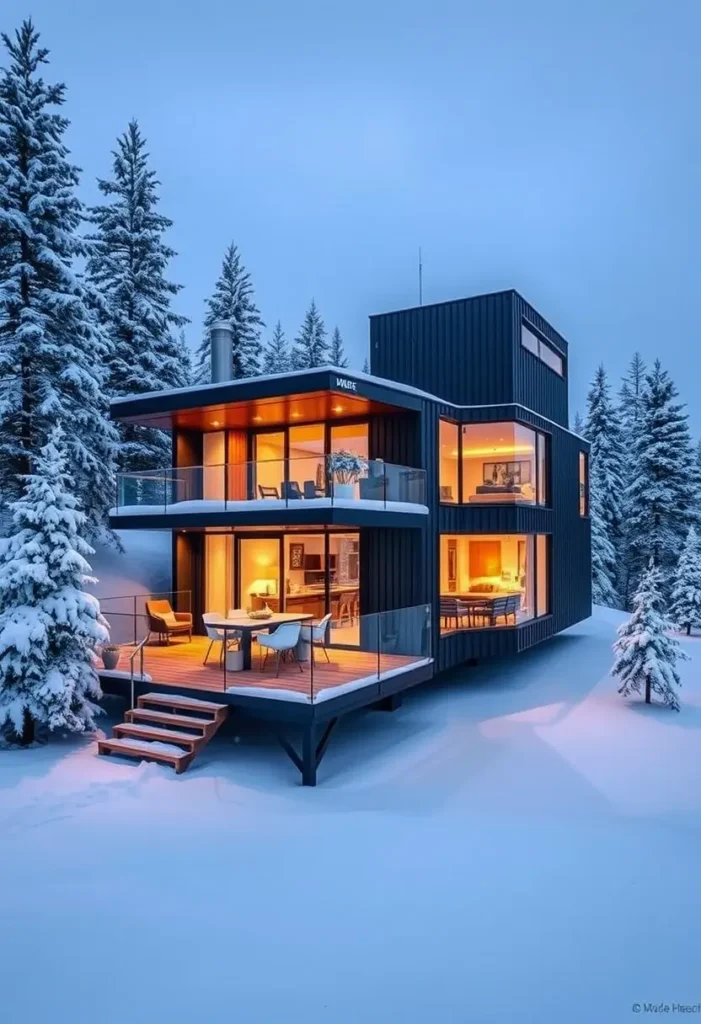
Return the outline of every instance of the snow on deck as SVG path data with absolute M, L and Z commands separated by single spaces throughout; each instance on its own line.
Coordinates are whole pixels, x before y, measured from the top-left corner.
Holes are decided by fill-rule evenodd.
M 331 737 L 315 789 L 302 789 L 296 772 L 265 727 L 241 719 L 237 737 L 220 732 L 181 777 L 168 768 L 97 756 L 92 739 L 56 736 L 47 747 L 0 753 L 0 859 L 4 876 L 0 971 L 13 982 L 3 987 L 2 1020 L 113 1024 L 124 1019 L 123 991 L 138 1020 L 311 1024 L 466 1022 L 509 1024 L 613 1024 L 634 1020 L 634 1002 L 698 1003 L 699 881 L 701 846 L 701 637 L 681 641 L 693 660 L 682 664 L 681 714 L 620 699 L 608 672 L 617 613 L 605 613 L 513 659 L 454 672 L 405 694 L 403 707 L 391 714 L 368 711 L 343 719 Z M 112 700 L 114 721 L 123 704 Z

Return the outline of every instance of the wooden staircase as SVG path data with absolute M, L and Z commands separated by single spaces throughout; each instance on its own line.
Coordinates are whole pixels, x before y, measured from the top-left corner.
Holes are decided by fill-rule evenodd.
M 195 757 L 217 731 L 228 715 L 228 705 L 193 698 L 153 692 L 139 697 L 136 708 L 126 711 L 124 723 L 113 727 L 113 737 L 98 741 L 98 754 L 115 754 L 169 764 L 179 773 L 185 771 Z

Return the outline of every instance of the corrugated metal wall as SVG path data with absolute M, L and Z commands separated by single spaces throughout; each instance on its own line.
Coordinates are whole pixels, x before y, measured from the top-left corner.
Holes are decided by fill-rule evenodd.
M 569 425 L 568 412 L 568 384 L 567 377 L 569 370 L 567 358 L 568 346 L 564 339 L 545 321 L 543 317 L 518 294 L 514 292 L 514 333 L 515 385 L 514 400 L 519 402 L 566 427 Z M 521 323 L 524 318 L 537 328 L 546 340 L 565 358 L 565 378 L 561 377 L 520 344 Z

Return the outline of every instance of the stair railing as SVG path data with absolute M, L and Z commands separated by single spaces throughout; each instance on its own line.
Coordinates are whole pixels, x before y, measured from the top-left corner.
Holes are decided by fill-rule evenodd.
M 135 703 L 135 689 L 134 662 L 136 655 L 140 654 L 140 660 L 139 675 L 142 682 L 144 674 L 144 648 L 148 638 L 148 634 L 138 645 L 133 651 L 130 656 L 130 678 L 131 700 L 131 709 L 134 709 Z

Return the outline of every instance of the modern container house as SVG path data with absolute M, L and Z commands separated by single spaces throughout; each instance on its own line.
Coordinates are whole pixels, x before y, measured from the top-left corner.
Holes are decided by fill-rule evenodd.
M 192 695 L 194 691 L 267 720 L 310 785 L 335 723 L 344 712 L 363 706 L 396 708 L 402 691 L 446 669 L 477 659 L 516 654 L 590 615 L 590 527 L 588 515 L 588 444 L 568 428 L 568 354 L 565 340 L 514 290 L 370 317 L 371 374 L 328 367 L 231 381 L 231 337 L 227 324 L 216 325 L 212 337 L 213 383 L 115 400 L 111 417 L 134 427 L 156 427 L 172 433 L 173 465 L 150 472 L 121 474 L 110 524 L 117 529 L 164 529 L 172 532 L 173 594 L 158 596 L 181 625 L 191 619 L 191 634 L 154 630 L 153 600 L 125 598 L 102 607 L 111 623 L 132 645 L 121 671 L 102 677 L 107 688 Z M 263 664 L 269 630 L 280 622 L 294 639 L 294 650 Z M 302 749 L 297 753 L 288 736 L 291 727 L 302 727 Z

